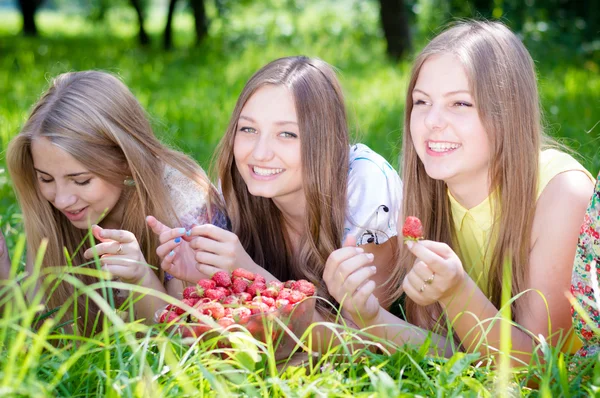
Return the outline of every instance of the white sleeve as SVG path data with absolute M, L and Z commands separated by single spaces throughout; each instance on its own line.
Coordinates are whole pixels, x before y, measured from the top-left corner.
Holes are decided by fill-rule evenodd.
M 356 236 L 357 245 L 363 245 L 371 243 L 380 244 L 397 235 L 397 221 L 401 205 L 402 195 L 402 182 L 396 170 L 381 156 L 362 144 L 358 144 L 351 148 L 348 182 L 348 201 L 346 218 L 344 228 L 344 239 L 349 235 Z

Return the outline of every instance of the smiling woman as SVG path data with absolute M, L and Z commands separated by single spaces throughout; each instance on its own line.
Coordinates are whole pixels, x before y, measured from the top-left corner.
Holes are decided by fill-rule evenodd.
M 152 214 L 172 224 L 187 228 L 210 221 L 218 212 L 218 194 L 200 167 L 184 154 L 166 148 L 155 138 L 143 109 L 128 88 L 116 77 L 105 72 L 89 71 L 59 75 L 34 107 L 22 130 L 10 143 L 7 153 L 7 164 L 23 214 L 28 247 L 27 270 L 31 273 L 35 256 L 43 238 L 49 240 L 42 267 L 64 267 L 68 263 L 63 247 L 69 252 L 73 265 L 96 266 L 88 261 L 98 254 L 103 269 L 122 281 L 180 297 L 182 283 L 157 268 L 159 261 L 156 251 L 158 240 L 146 224 L 146 216 Z M 85 315 L 76 320 L 82 334 L 93 334 L 99 307 L 80 295 L 77 300 L 78 314 Z M 164 302 L 148 294 L 135 303 L 135 317 L 151 320 L 155 311 Z M 50 308 L 68 304 L 73 297 L 74 287 L 62 281 L 47 299 Z M 80 275 L 80 279 L 88 285 L 98 282 L 96 278 Z M 97 242 L 93 247 L 86 237 L 90 227 Z M 2 261 L 1 267 L 6 268 L 8 261 Z

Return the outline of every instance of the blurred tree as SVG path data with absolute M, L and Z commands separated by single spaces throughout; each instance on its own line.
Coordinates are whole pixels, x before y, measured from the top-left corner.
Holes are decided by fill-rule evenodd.
M 140 44 L 144 46 L 150 43 L 149 37 L 145 30 L 144 25 L 144 11 L 143 7 L 142 0 L 130 0 L 130 1 L 136 12 L 138 19 L 139 27 L 139 31 L 138 36 Z
M 208 26 L 209 22 L 206 13 L 204 2 L 204 0 L 190 0 L 190 4 L 194 15 L 194 25 L 196 36 L 196 46 L 200 43 L 208 33 Z M 167 21 L 165 27 L 163 45 L 166 50 L 171 49 L 173 45 L 172 22 L 175 10 L 178 0 L 169 0 L 169 3 L 167 17 Z
M 23 27 L 22 31 L 24 35 L 29 36 L 37 36 L 38 32 L 35 20 L 35 14 L 42 2 L 42 0 L 19 0 L 19 8 L 20 8 L 23 20 Z
M 383 30 L 387 46 L 387 53 L 393 60 L 398 60 L 404 56 L 409 50 L 411 46 L 411 40 L 408 20 L 404 3 L 404 0 L 379 0 L 380 6 L 380 16 Z

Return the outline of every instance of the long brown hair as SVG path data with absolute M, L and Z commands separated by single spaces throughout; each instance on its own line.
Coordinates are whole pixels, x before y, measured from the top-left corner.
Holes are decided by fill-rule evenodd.
M 297 279 L 307 279 L 317 286 L 319 295 L 334 302 L 322 280 L 324 266 L 329 255 L 341 245 L 347 201 L 347 185 L 349 141 L 345 106 L 342 91 L 332 67 L 323 61 L 302 56 L 277 59 L 265 66 L 253 75 L 244 88 L 238 99 L 225 135 L 219 144 L 217 166 L 224 199 L 232 224 L 233 231 L 239 238 L 243 246 L 256 263 L 265 268 L 280 280 Z M 260 88 L 268 85 L 283 86 L 289 89 L 294 99 L 301 136 L 301 152 L 303 187 L 307 205 L 303 236 L 298 257 L 292 255 L 290 242 L 281 213 L 272 200 L 251 195 L 237 169 L 233 155 L 233 146 L 239 117 L 242 109 L 251 96 Z
M 42 267 L 56 267 L 68 264 L 62 248 L 72 254 L 72 265 L 85 264 L 83 253 L 90 244 L 86 242 L 81 250 L 74 252 L 83 240 L 87 231 L 74 227 L 68 219 L 41 195 L 38 185 L 31 152 L 32 139 L 44 137 L 70 155 L 87 169 L 112 185 L 123 187 L 120 203 L 124 209 L 120 228 L 132 232 L 137 238 L 147 263 L 154 265 L 161 264 L 155 252 L 159 241 L 145 223 L 145 216 L 151 214 L 166 222 L 179 223 L 161 171 L 167 164 L 206 189 L 210 198 L 209 203 L 217 198 L 214 188 L 201 168 L 187 156 L 164 146 L 154 135 L 145 112 L 130 90 L 116 77 L 108 73 L 96 71 L 59 74 L 35 105 L 20 133 L 10 142 L 7 152 L 7 165 L 23 214 L 29 257 L 33 259 L 43 238 L 50 238 Z M 63 281 L 48 299 L 48 305 L 53 308 L 67 302 L 74 292 L 72 286 Z M 89 334 L 98 309 L 91 301 L 87 309 L 84 297 L 79 297 L 78 312 L 87 311 L 89 320 L 86 326 L 80 318 L 77 324 Z M 80 277 L 87 285 L 96 282 L 94 277 Z M 123 184 L 126 177 L 136 182 L 132 186 Z M 163 271 L 158 267 L 156 273 L 163 281 Z
M 445 181 L 430 179 L 418 157 L 411 140 L 410 119 L 413 106 L 412 93 L 422 66 L 432 56 L 438 54 L 451 54 L 461 62 L 468 77 L 471 91 L 478 106 L 479 116 L 489 137 L 491 154 L 489 171 L 490 191 L 498 193 L 496 207 L 492 209 L 495 222 L 493 235 L 498 239 L 488 247 L 491 257 L 487 289 L 494 305 L 500 307 L 503 265 L 510 264 L 512 268 L 512 295 L 522 291 L 525 285 L 529 258 L 530 240 L 536 201 L 540 151 L 543 143 L 551 141 L 544 137 L 534 64 L 530 55 L 516 35 L 499 22 L 468 21 L 459 23 L 436 36 L 416 58 L 407 89 L 403 140 L 402 171 L 404 186 L 403 214 L 417 216 L 422 220 L 425 237 L 452 245 L 454 236 L 450 204 Z M 439 321 L 441 312 L 438 304 L 423 309 L 407 298 L 406 310 L 409 321 L 431 328 Z M 408 250 L 402 250 L 394 277 L 398 285 L 415 260 Z

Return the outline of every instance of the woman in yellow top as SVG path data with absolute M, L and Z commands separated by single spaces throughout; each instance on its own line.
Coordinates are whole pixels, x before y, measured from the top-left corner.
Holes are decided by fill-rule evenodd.
M 370 329 L 371 333 L 399 342 L 420 343 L 425 338 L 424 330 L 436 330 L 436 344 L 450 353 L 445 337 L 445 319 L 451 322 L 455 336 L 465 350 L 490 355 L 500 348 L 500 321 L 493 321 L 500 310 L 504 263 L 512 270 L 512 280 L 508 283 L 513 297 L 528 290 L 513 304 L 512 359 L 529 363 L 540 335 L 555 345 L 571 327 L 569 303 L 566 298 L 579 230 L 593 187 L 592 179 L 588 172 L 570 156 L 555 150 L 544 150 L 547 139 L 543 132 L 533 60 L 520 40 L 500 22 L 461 22 L 434 38 L 416 59 L 407 92 L 402 164 L 404 187 L 403 215 L 418 216 L 422 221 L 426 241 L 408 242 L 400 254 L 399 266 L 389 282 L 401 285 L 398 296 L 405 294 L 406 322 L 397 318 L 380 306 L 375 296 L 363 294 L 369 284 L 371 261 L 351 247 L 340 248 L 329 257 L 325 273 L 328 287 L 340 286 L 333 295 L 360 326 L 387 325 Z

